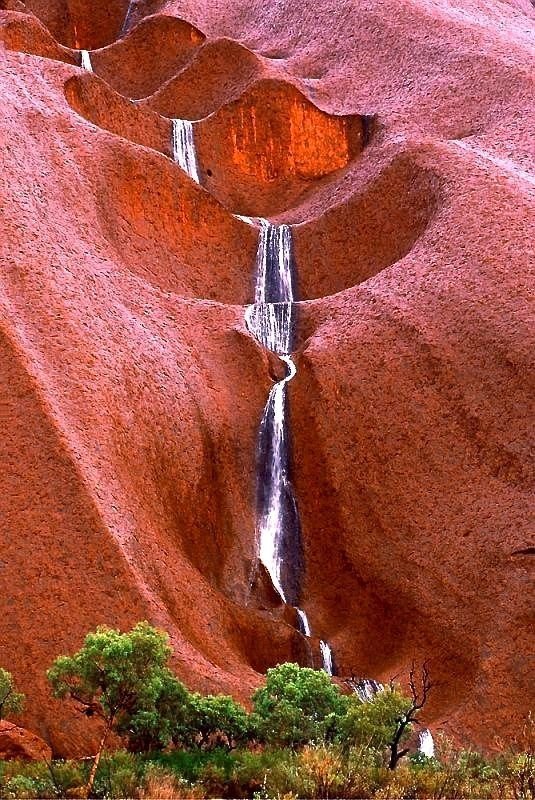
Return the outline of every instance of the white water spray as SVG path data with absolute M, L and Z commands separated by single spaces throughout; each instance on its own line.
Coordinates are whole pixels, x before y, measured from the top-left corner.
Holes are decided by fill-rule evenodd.
M 429 729 L 426 728 L 419 733 L 419 751 L 425 756 L 429 758 L 434 757 L 435 749 L 433 737 Z
M 322 659 L 322 667 L 325 672 L 330 676 L 334 675 L 333 666 L 333 661 L 332 650 L 329 644 L 321 639 L 320 644 L 320 651 Z
M 306 636 L 309 637 L 311 636 L 311 630 L 307 615 L 305 611 L 297 607 L 296 606 L 296 610 L 300 625 L 301 632 Z
M 199 173 L 194 141 L 193 126 L 191 121 L 179 119 L 172 119 L 172 143 L 173 159 L 196 183 L 200 183 Z
M 270 575 L 274 587 L 284 602 L 293 603 L 300 574 L 291 575 L 291 564 L 284 563 L 288 558 L 297 557 L 300 545 L 297 511 L 292 487 L 289 478 L 289 450 L 286 407 L 286 386 L 296 373 L 296 367 L 291 357 L 292 307 L 293 296 L 291 266 L 291 232 L 289 226 L 273 226 L 265 219 L 254 220 L 247 217 L 248 224 L 259 224 L 260 230 L 256 262 L 255 303 L 246 309 L 245 318 L 249 330 L 262 345 L 278 355 L 287 367 L 286 375 L 273 386 L 269 394 L 260 426 L 259 447 L 260 457 L 258 531 L 260 560 Z
M 286 386 L 296 373 L 296 368 L 291 356 L 292 345 L 294 289 L 292 267 L 292 234 L 289 225 L 272 225 L 266 219 L 235 215 L 242 221 L 260 228 L 256 262 L 255 303 L 246 309 L 245 318 L 249 330 L 264 347 L 277 354 L 288 368 L 286 376 L 271 388 L 260 428 L 260 451 L 263 461 L 259 475 L 261 488 L 258 520 L 259 556 L 283 602 L 295 604 L 299 594 L 300 548 L 300 531 L 296 503 L 289 477 L 289 466 L 286 403 Z M 330 645 L 322 640 L 320 644 L 322 667 L 330 676 L 334 674 L 334 661 Z M 301 633 L 308 638 L 312 636 L 311 628 L 305 611 L 295 605 Z
M 89 51 L 82 49 L 80 52 L 80 64 L 82 68 L 90 72 L 93 72 L 93 68 Z
M 372 679 L 364 679 L 349 679 L 347 683 L 354 693 L 357 694 L 362 702 L 370 702 L 375 696 L 375 695 L 384 690 L 384 685 Z

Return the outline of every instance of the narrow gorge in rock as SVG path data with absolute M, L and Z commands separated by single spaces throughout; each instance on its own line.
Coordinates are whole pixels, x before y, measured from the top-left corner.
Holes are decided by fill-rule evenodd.
M 231 697 L 249 711 L 270 670 L 298 668 L 339 694 L 350 707 L 380 708 L 390 697 L 409 704 L 397 713 L 403 764 L 440 763 L 443 735 L 488 755 L 517 740 L 533 705 L 533 427 L 530 420 L 533 366 L 532 305 L 535 165 L 532 136 L 535 11 L 530 0 L 395 2 L 393 6 L 331 0 L 256 4 L 248 0 L 109 0 L 0 0 L 2 242 L 0 246 L 0 500 L 1 536 L 0 662 L 27 697 L 20 725 L 43 739 L 42 753 L 79 758 L 96 753 L 102 720 L 72 714 L 52 694 L 47 672 L 57 655 L 75 652 L 99 624 L 125 633 L 144 620 L 169 634 L 170 670 L 198 697 Z M 393 733 L 383 749 L 397 766 Z

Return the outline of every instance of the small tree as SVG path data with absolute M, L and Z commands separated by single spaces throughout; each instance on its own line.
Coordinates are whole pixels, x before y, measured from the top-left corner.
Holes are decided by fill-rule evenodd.
M 167 634 L 154 628 L 147 622 L 140 622 L 131 631 L 124 633 L 103 626 L 86 635 L 83 646 L 75 655 L 58 657 L 47 674 L 56 697 L 72 699 L 82 713 L 89 717 L 98 716 L 104 721 L 104 730 L 91 770 L 87 787 L 87 795 L 91 793 L 99 763 L 109 734 L 113 729 L 122 734 L 129 731 L 131 722 L 145 713 L 158 714 L 158 703 L 164 687 L 168 687 L 172 677 L 166 665 L 171 653 Z M 151 726 L 155 725 L 155 719 L 151 717 Z
M 25 700 L 25 695 L 17 691 L 11 673 L 0 667 L 0 719 L 4 719 L 10 715 L 16 715 L 22 712 Z
M 410 751 L 402 746 L 409 737 L 414 723 L 418 722 L 418 714 L 426 703 L 431 687 L 427 665 L 422 666 L 421 679 L 421 690 L 416 686 L 416 671 L 413 663 L 409 676 L 410 696 L 405 695 L 399 686 L 392 681 L 382 690 L 378 692 L 369 700 L 363 700 L 357 695 L 352 695 L 348 700 L 346 716 L 340 721 L 340 739 L 345 745 L 354 744 L 380 751 L 389 751 L 388 767 L 394 770 L 400 759 Z
M 294 663 L 285 663 L 267 671 L 266 684 L 255 692 L 253 696 L 254 712 L 253 719 L 260 738 L 273 745 L 294 747 L 313 742 L 322 742 L 333 738 L 339 720 L 345 710 L 346 700 L 325 672 L 301 667 Z
M 418 717 L 420 712 L 424 707 L 428 699 L 432 686 L 430 679 L 428 664 L 424 663 L 421 669 L 419 677 L 417 679 L 415 665 L 413 661 L 409 675 L 410 704 L 407 710 L 396 718 L 396 727 L 392 738 L 388 745 L 390 750 L 389 769 L 395 769 L 399 760 L 409 752 L 408 747 L 400 750 L 400 746 L 406 739 L 414 723 L 418 723 Z

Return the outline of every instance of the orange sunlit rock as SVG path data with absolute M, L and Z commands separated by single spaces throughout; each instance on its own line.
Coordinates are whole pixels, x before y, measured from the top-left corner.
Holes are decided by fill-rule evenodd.
M 139 24 L 124 37 L 92 54 L 92 61 L 95 72 L 106 80 L 112 88 L 129 98 L 136 99 L 147 97 L 159 89 L 161 85 L 170 79 L 188 63 L 206 37 L 198 29 L 186 22 L 172 17 L 155 17 L 144 18 Z
M 288 83 L 265 80 L 255 84 L 238 99 L 196 125 L 195 134 L 204 184 L 232 211 L 257 216 L 269 216 L 289 207 L 302 198 L 312 183 L 347 166 L 361 151 L 364 143 L 363 122 L 358 115 L 337 117 L 322 112 Z
M 32 15 L 17 13 L 10 14 L 6 13 L 0 21 L 0 38 L 7 49 L 75 64 L 80 63 L 78 54 L 69 49 L 58 44 L 47 29 Z
M 96 49 L 110 43 L 120 34 L 129 4 L 128 0 L 92 0 L 89 13 L 87 2 L 83 0 L 25 0 L 25 5 L 28 11 L 36 15 L 50 31 L 52 35 L 59 43 L 72 48 Z
M 261 60 L 247 48 L 231 40 L 219 39 L 215 41 L 207 41 L 197 52 L 191 61 L 174 77 L 165 83 L 151 96 L 140 103 L 167 117 L 198 120 L 211 114 L 222 106 L 238 98 L 253 82 L 263 74 L 263 66 Z

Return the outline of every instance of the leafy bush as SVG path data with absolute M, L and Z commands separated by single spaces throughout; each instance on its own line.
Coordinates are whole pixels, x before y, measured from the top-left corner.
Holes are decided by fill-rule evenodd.
M 137 624 L 130 632 L 124 633 L 102 626 L 87 635 L 82 648 L 72 656 L 59 656 L 47 674 L 56 696 L 60 698 L 71 698 L 86 716 L 98 715 L 103 718 L 108 726 L 122 732 L 128 731 L 132 718 L 144 711 L 154 711 L 162 692 L 174 678 L 165 665 L 171 654 L 167 633 L 155 629 L 146 622 Z
M 105 721 L 104 733 L 88 781 L 87 792 L 91 792 L 108 734 L 114 729 L 119 735 L 126 735 L 142 746 L 164 746 L 170 740 L 175 727 L 181 724 L 181 703 L 186 704 L 189 693 L 172 674 L 166 665 L 171 653 L 168 634 L 140 621 L 131 631 L 124 633 L 102 626 L 86 636 L 83 647 L 73 656 L 59 656 L 47 674 L 56 697 L 72 699 L 81 711 L 88 717 L 96 715 Z
M 43 762 L 8 761 L 1 762 L 0 795 L 5 798 L 19 797 L 23 798 L 42 797 L 54 797 L 61 796 L 66 788 L 59 782 L 54 781 L 48 764 Z
M 235 761 L 234 757 L 225 749 L 218 748 L 207 751 L 196 748 L 189 750 L 176 750 L 165 753 L 153 753 L 147 756 L 147 765 L 158 767 L 190 783 L 197 781 L 204 767 L 208 764 L 214 764 L 224 769 L 226 775 L 230 775 Z
M 14 776 L 8 780 L 3 788 L 3 796 L 6 798 L 20 798 L 23 800 L 40 797 L 48 793 L 42 791 L 42 786 L 40 782 L 30 777 L 21 774 Z
M 284 798 L 288 800 L 332 797 L 390 799 L 399 798 L 445 800 L 449 798 L 505 798 L 509 800 L 534 800 L 528 782 L 522 783 L 529 793 L 520 795 L 515 769 L 524 769 L 526 754 L 502 755 L 492 759 L 486 759 L 469 751 L 457 750 L 451 746 L 446 762 L 428 758 L 428 763 L 411 759 L 394 771 L 378 763 L 377 754 L 369 748 L 344 749 L 335 744 L 299 748 L 229 751 L 225 749 L 182 751 L 137 755 L 123 751 L 102 759 L 95 783 L 93 798 L 166 798 L 170 799 L 211 797 L 230 798 Z M 88 763 L 54 762 L 50 768 L 46 763 L 0 762 L 0 799 L 4 800 L 84 796 Z
M 167 668 L 161 668 L 159 678 L 159 685 L 152 702 L 140 702 L 118 727 L 118 731 L 128 737 L 129 748 L 134 751 L 147 751 L 163 749 L 172 741 L 178 744 L 192 742 L 195 734 L 192 696 L 183 684 L 171 674 Z
M 87 762 L 82 762 L 58 760 L 46 765 L 49 776 L 54 788 L 53 796 L 60 797 L 68 796 L 71 792 L 79 787 L 83 787 L 87 782 L 89 771 L 89 766 Z
M 297 747 L 308 743 L 329 741 L 334 737 L 339 721 L 345 710 L 346 700 L 325 672 L 301 667 L 293 663 L 284 663 L 267 671 L 265 686 L 257 690 L 253 695 L 254 713 L 253 720 L 260 739 L 272 745 Z
M 20 714 L 23 709 L 25 700 L 25 695 L 17 691 L 11 673 L 0 667 L 0 719 L 5 719 L 7 716 Z
M 245 709 L 230 696 L 218 695 L 204 696 L 197 694 L 192 696 L 191 704 L 190 729 L 190 744 L 197 743 L 206 748 L 224 746 L 230 749 L 247 741 L 251 732 L 251 722 L 248 714 Z
M 96 776 L 94 784 L 93 795 L 97 797 L 110 798 L 116 797 L 125 798 L 137 797 L 142 784 L 145 770 L 145 765 L 141 759 L 133 754 L 125 751 L 118 751 L 108 756 L 102 760 L 100 768 Z

